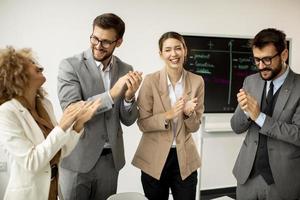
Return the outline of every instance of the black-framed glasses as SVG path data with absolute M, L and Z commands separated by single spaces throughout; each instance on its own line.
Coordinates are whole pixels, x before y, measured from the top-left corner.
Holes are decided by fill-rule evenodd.
M 112 44 L 116 42 L 118 39 L 114 40 L 115 41 L 104 40 L 100 40 L 96 37 L 92 35 L 90 37 L 90 42 L 94 45 L 98 45 L 100 42 L 101 47 L 105 48 L 109 48 Z
M 254 63 L 257 67 L 258 65 L 259 67 L 260 61 L 262 61 L 264 65 L 269 66 L 272 64 L 272 59 L 281 54 L 279 53 L 277 53 L 273 56 L 269 56 L 261 58 L 255 57 L 253 58 L 254 62 Z

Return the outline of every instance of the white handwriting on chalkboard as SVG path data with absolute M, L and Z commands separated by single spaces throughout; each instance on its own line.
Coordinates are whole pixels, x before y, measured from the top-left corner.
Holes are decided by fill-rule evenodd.
M 196 54 L 194 55 L 194 59 L 210 59 L 210 54 L 206 53 L 208 54 Z

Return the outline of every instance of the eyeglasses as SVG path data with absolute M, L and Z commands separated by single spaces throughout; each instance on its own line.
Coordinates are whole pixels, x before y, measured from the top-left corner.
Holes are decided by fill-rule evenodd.
M 101 47 L 105 48 L 109 48 L 112 44 L 118 40 L 119 39 L 113 40 L 115 41 L 104 40 L 100 40 L 96 37 L 92 35 L 90 37 L 90 42 L 94 45 L 98 45 L 100 42 Z
M 261 58 L 254 57 L 254 63 L 257 67 L 258 65 L 259 67 L 260 61 L 262 61 L 264 65 L 269 66 L 272 64 L 272 59 L 281 54 L 279 53 L 278 53 L 273 56 L 269 56 Z

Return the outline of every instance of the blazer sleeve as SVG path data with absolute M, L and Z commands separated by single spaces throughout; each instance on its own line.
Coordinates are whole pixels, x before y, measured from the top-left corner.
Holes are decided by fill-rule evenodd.
M 137 104 L 138 103 L 134 100 L 130 105 L 125 106 L 124 101 L 124 95 L 121 95 L 119 100 L 120 104 L 119 111 L 120 120 L 124 125 L 129 126 L 133 124 L 136 120 L 138 115 Z M 129 71 L 133 71 L 133 67 L 129 65 L 122 66 L 124 69 L 126 73 Z M 123 92 L 125 93 L 125 87 Z
M 294 145 L 300 147 L 300 107 L 299 105 L 296 109 L 291 122 L 287 122 L 279 120 L 277 120 L 271 117 L 267 116 L 263 125 L 261 128 L 260 133 L 276 139 L 279 140 L 284 141 L 286 142 Z
M 65 59 L 60 63 L 58 77 L 58 82 L 57 86 L 58 96 L 61 106 L 63 110 L 69 105 L 72 103 L 83 100 L 81 85 L 78 75 L 76 72 L 75 68 L 76 67 L 72 65 L 81 65 L 80 61 L 75 62 L 75 61 L 71 63 L 70 60 L 76 58 L 72 58 L 68 59 Z M 92 100 L 101 99 L 101 104 L 98 109 L 96 113 L 96 114 L 100 114 L 107 111 L 111 109 L 112 107 L 113 102 L 111 102 L 108 92 L 103 92 L 103 93 L 93 96 L 86 100 Z
M 140 89 L 138 97 L 138 103 L 139 115 L 137 123 L 140 130 L 144 133 L 148 133 L 160 131 L 167 131 L 171 128 L 170 127 L 165 125 L 165 115 L 163 110 L 159 113 L 153 113 L 154 100 L 154 96 L 153 93 L 158 91 L 152 91 L 157 89 L 153 89 L 152 84 L 153 84 L 151 79 L 150 76 L 146 76 L 144 81 Z
M 200 81 L 196 81 L 200 83 L 196 90 L 196 94 L 195 97 L 197 97 L 198 103 L 197 101 L 197 105 L 195 108 L 195 112 L 189 117 L 185 119 L 184 120 L 184 124 L 186 128 L 186 132 L 188 133 L 195 132 L 199 129 L 201 122 L 202 115 L 204 111 L 204 81 L 202 77 L 200 77 Z
M 125 100 L 121 100 L 120 113 L 120 119 L 123 125 L 129 126 L 133 124 L 136 120 L 138 116 L 137 102 L 135 100 L 130 106 L 130 108 L 125 108 L 124 101 Z
M 0 109 L 0 140 L 4 148 L 15 161 L 26 170 L 33 172 L 37 172 L 45 167 L 57 152 L 67 143 L 71 136 L 71 132 L 64 132 L 60 127 L 56 126 L 45 139 L 40 144 L 36 144 L 27 136 L 30 130 L 30 135 L 41 134 L 41 131 L 31 126 L 24 120 L 23 116 L 19 116 L 18 110 L 4 109 Z
M 62 146 L 61 151 L 62 149 L 61 158 L 63 158 L 69 155 L 73 150 L 77 144 L 79 140 L 82 135 L 83 133 L 84 135 L 84 129 L 83 129 L 78 133 L 71 128 L 68 128 L 70 129 L 66 131 L 70 136 L 66 143 Z
M 231 125 L 231 127 L 235 133 L 240 134 L 241 134 L 247 131 L 252 123 L 253 123 L 252 120 L 248 120 L 248 118 L 244 112 L 240 107 L 238 104 L 237 107 L 230 121 Z M 248 86 L 248 78 L 247 78 L 244 80 L 243 87 L 246 91 L 248 91 L 247 84 Z
M 62 146 L 61 150 L 61 158 L 65 157 L 70 154 L 75 147 L 79 140 L 79 139 L 83 133 L 84 135 L 84 129 L 82 129 L 78 134 L 77 132 L 73 130 L 72 125 L 66 132 L 69 134 L 69 138 L 66 143 Z M 53 107 L 50 101 L 46 99 L 44 101 L 44 106 L 48 113 L 54 126 L 56 126 L 58 125 L 54 112 Z

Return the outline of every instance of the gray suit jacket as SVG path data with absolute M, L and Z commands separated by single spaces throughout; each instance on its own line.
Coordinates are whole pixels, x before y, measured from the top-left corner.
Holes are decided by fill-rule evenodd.
M 125 110 L 123 96 L 114 101 L 113 106 L 111 103 L 108 95 L 105 91 L 103 80 L 94 60 L 91 49 L 88 50 L 78 55 L 62 60 L 59 68 L 58 81 L 58 95 L 62 108 L 64 109 L 71 103 L 81 100 L 87 100 L 100 98 L 102 103 L 96 114 L 91 120 L 86 123 L 84 132 L 77 145 L 71 154 L 63 160 L 61 166 L 64 168 L 83 173 L 90 171 L 94 166 L 102 152 L 106 137 L 108 134 L 109 143 L 111 144 L 115 167 L 118 171 L 124 166 L 125 162 L 123 138 L 123 132 L 121 127 L 120 120 L 124 125 L 128 126 L 134 123 L 138 115 L 136 103 L 135 101 L 129 110 Z M 129 70 L 133 70 L 133 67 L 123 62 L 118 58 L 114 56 L 111 77 L 111 86 L 113 86 L 120 77 L 126 74 Z
M 300 197 L 300 91 L 300 75 L 296 74 L 291 70 L 281 88 L 274 110 L 272 117 L 267 116 L 264 124 L 261 128 L 252 121 L 248 121 L 246 116 L 239 106 L 237 108 L 231 120 L 231 128 L 238 134 L 248 131 L 246 137 L 243 143 L 233 170 L 233 173 L 239 184 L 244 184 L 247 180 L 252 169 L 258 145 L 258 133 L 268 136 L 268 147 L 269 161 L 276 187 L 282 197 L 288 199 L 295 199 Z M 263 81 L 258 73 L 245 78 L 243 88 L 257 99 L 258 103 L 261 104 L 262 93 L 264 88 L 264 79 Z

